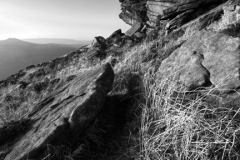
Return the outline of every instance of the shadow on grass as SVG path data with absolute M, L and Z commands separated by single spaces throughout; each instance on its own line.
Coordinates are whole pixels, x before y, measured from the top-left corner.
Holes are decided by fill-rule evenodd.
M 18 121 L 11 121 L 7 123 L 4 124 L 4 126 L 0 127 L 0 160 L 4 158 L 11 150 L 14 145 L 19 139 L 23 135 L 28 131 L 32 124 L 30 119 L 22 119 Z

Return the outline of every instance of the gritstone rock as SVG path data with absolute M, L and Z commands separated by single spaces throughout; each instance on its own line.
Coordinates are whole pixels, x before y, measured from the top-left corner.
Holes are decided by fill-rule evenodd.
M 239 56 L 240 50 L 240 38 L 235 38 L 225 34 L 205 31 L 202 31 L 195 35 L 184 43 L 180 48 L 176 50 L 166 59 L 162 63 L 159 69 L 160 75 L 164 76 L 173 75 L 175 76 L 175 78 L 180 80 L 187 86 L 189 90 L 204 86 L 210 83 L 219 89 L 226 92 L 230 90 L 238 88 L 240 85 L 240 78 L 239 70 L 240 66 L 239 62 L 240 58 Z
M 74 79 L 53 92 L 44 100 L 34 107 L 33 111 L 27 115 L 31 122 L 31 126 L 25 134 L 19 137 L 11 152 L 5 157 L 5 160 L 35 159 L 40 159 L 44 151 L 46 151 L 47 145 L 58 145 L 69 142 L 71 143 L 76 141 L 76 139 L 84 130 L 95 116 L 97 115 L 104 103 L 106 95 L 112 88 L 114 76 L 113 70 L 109 64 L 106 64 L 86 71 L 77 75 Z

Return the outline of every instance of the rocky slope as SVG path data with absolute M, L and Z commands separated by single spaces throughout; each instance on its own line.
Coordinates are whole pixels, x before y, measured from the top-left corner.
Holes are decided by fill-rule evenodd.
M 28 67 L 0 82 L 0 159 L 10 160 L 23 159 L 163 159 L 239 159 L 240 124 L 239 95 L 240 80 L 239 75 L 240 8 L 238 0 L 120 0 L 122 11 L 119 16 L 123 21 L 130 25 L 130 29 L 124 34 L 121 30 L 117 30 L 107 38 L 99 36 L 90 44 L 55 60 Z
M 66 84 L 58 87 L 50 94 L 37 105 L 33 107 L 32 111 L 26 114 L 26 118 L 30 119 L 29 125 L 31 125 L 31 129 L 26 132 L 24 136 L 19 139 L 18 142 L 13 149 L 4 159 L 26 159 L 40 157 L 41 151 L 47 147 L 47 145 L 54 145 L 64 143 L 73 143 L 77 137 L 87 126 L 100 110 L 103 105 L 107 93 L 111 90 L 114 76 L 111 66 L 108 63 L 107 65 L 99 67 L 93 70 L 85 71 L 84 73 L 71 77 Z M 31 139 L 27 138 L 31 136 Z

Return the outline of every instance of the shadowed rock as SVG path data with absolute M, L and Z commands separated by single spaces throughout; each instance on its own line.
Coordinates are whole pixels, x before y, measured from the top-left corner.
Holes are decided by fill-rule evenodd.
M 121 43 L 122 39 L 122 37 L 126 34 L 122 33 L 122 31 L 123 30 L 119 29 L 117 30 L 110 35 L 107 39 L 107 45 L 109 46 L 113 45 L 118 42 Z
M 141 22 L 145 21 L 146 11 L 145 3 L 146 5 L 146 0 L 124 0 L 119 2 L 121 2 L 121 5 L 122 11 L 119 16 L 126 24 L 133 25 L 135 21 Z
M 113 70 L 109 64 L 106 64 L 84 72 L 79 74 L 72 80 L 53 92 L 46 98 L 37 105 L 34 108 L 26 117 L 30 119 L 32 123 L 30 128 L 25 135 L 18 137 L 19 139 L 12 150 L 5 158 L 5 160 L 36 159 L 40 159 L 47 147 L 47 145 L 57 145 L 70 143 L 74 143 L 77 137 L 81 134 L 91 121 L 97 115 L 104 103 L 106 95 L 112 88 L 114 76 Z

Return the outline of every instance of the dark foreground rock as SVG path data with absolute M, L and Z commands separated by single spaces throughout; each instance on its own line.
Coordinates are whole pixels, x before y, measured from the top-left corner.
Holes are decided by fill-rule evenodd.
M 46 98 L 37 105 L 34 108 L 26 117 L 31 121 L 26 134 L 20 136 L 15 139 L 17 142 L 10 153 L 5 158 L 5 160 L 35 159 L 41 159 L 48 146 L 53 146 L 63 144 L 74 143 L 77 137 L 81 134 L 91 121 L 97 115 L 104 103 L 107 93 L 112 89 L 112 85 L 114 78 L 114 74 L 110 65 L 106 64 L 86 71 L 77 75 L 78 76 L 53 92 Z

